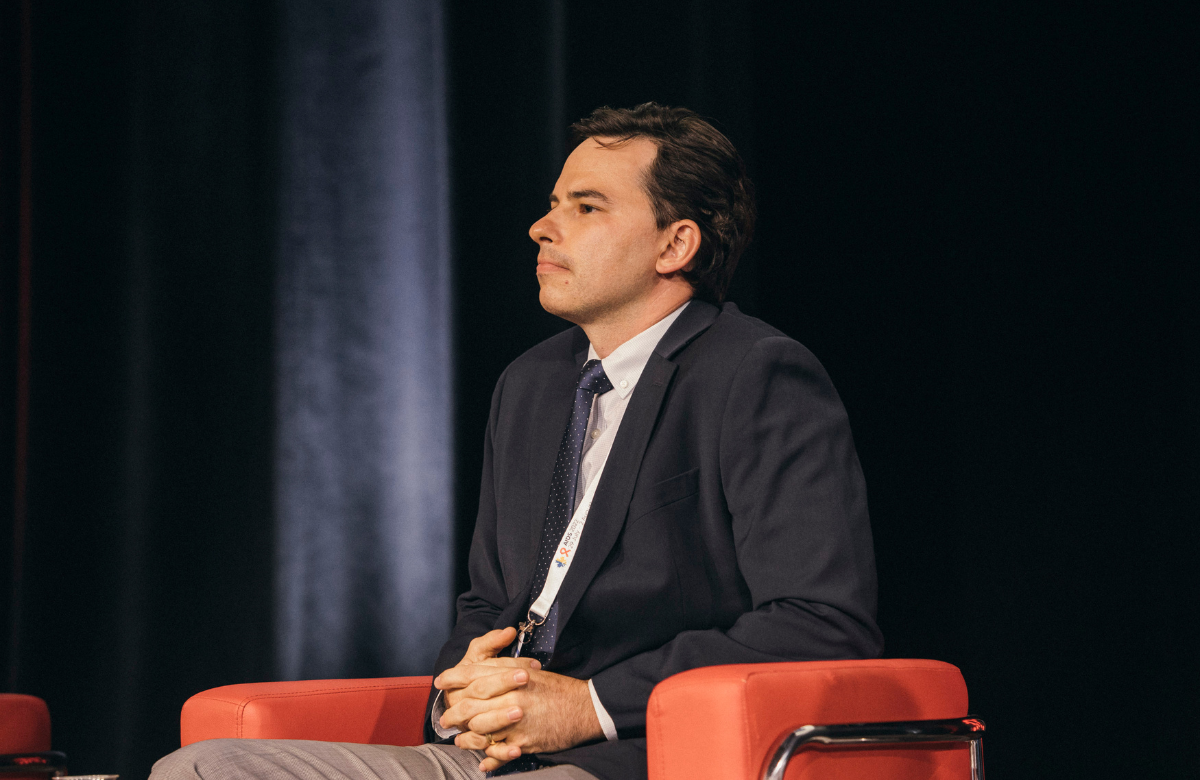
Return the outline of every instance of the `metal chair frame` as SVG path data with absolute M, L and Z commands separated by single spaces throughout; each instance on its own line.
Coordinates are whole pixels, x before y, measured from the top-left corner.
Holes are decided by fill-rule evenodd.
M 837 745 L 896 745 L 914 743 L 939 743 L 970 742 L 971 780 L 984 780 L 982 740 L 986 725 L 976 717 L 956 719 L 828 725 L 806 725 L 786 734 L 780 738 L 771 753 L 771 758 L 764 769 L 763 780 L 783 780 L 787 765 L 797 752 L 813 743 Z

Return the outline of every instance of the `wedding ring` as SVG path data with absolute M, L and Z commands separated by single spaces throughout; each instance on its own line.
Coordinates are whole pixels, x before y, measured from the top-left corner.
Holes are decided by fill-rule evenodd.
M 505 740 L 495 740 L 492 734 L 488 734 L 487 736 L 489 740 L 490 746 L 493 746 L 500 743 Z

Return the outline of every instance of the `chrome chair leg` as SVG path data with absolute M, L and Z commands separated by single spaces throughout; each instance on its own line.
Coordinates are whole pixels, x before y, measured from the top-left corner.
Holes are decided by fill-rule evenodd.
M 792 757 L 807 745 L 814 743 L 841 745 L 889 745 L 915 743 L 936 743 L 969 742 L 972 780 L 984 780 L 982 740 L 986 725 L 976 717 L 955 719 L 899 722 L 803 726 L 781 737 L 771 754 L 771 758 L 764 769 L 763 780 L 783 780 L 786 768 Z

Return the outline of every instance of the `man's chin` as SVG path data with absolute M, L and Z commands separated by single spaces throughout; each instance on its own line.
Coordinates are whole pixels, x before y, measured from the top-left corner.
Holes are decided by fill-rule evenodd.
M 579 315 L 578 306 L 572 305 L 572 301 L 564 300 L 565 296 L 561 295 L 561 291 L 557 290 L 543 281 L 539 295 L 539 301 L 545 311 L 575 324 L 579 324 Z

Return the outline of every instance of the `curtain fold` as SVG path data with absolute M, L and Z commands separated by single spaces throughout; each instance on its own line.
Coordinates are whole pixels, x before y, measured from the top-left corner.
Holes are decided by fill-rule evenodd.
M 282 12 L 282 107 L 280 233 L 276 293 L 276 528 L 277 532 L 276 619 L 277 673 L 285 679 L 343 676 L 427 673 L 449 629 L 453 567 L 450 275 L 443 32 L 438 0 L 287 3 Z

